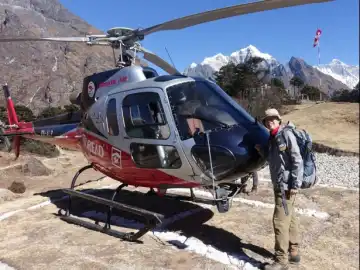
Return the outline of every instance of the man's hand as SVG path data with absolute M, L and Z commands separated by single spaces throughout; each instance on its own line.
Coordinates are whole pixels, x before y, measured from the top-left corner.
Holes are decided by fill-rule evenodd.
M 290 189 L 290 196 L 294 195 L 298 193 L 298 189 Z

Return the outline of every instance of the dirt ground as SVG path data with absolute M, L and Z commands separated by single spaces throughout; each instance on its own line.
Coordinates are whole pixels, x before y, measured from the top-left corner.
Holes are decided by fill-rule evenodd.
M 232 209 L 226 214 L 219 214 L 215 207 L 184 201 L 144 195 L 144 190 L 138 189 L 132 193 L 128 189 L 121 192 L 116 200 L 131 205 L 140 206 L 163 215 L 168 226 L 164 228 L 159 228 L 143 236 L 140 243 L 132 243 L 78 226 L 67 223 L 56 216 L 59 207 L 65 207 L 67 200 L 58 200 L 65 195 L 60 189 L 69 187 L 73 176 L 77 170 L 86 163 L 80 153 L 65 152 L 67 154 L 53 159 L 43 159 L 43 164 L 51 170 L 51 175 L 21 177 L 22 168 L 1 170 L 0 188 L 7 188 L 14 179 L 23 180 L 27 188 L 25 194 L 15 194 L 3 189 L 0 193 L 0 261 L 16 269 L 192 269 L 251 269 L 271 260 L 273 249 L 272 210 L 273 197 L 269 183 L 262 181 L 257 194 L 243 195 L 233 201 Z M 359 195 L 358 190 L 351 190 L 319 187 L 299 194 L 297 200 L 298 214 L 302 236 L 302 264 L 289 269 L 358 269 L 359 255 Z M 95 194 L 109 199 L 118 183 L 90 169 L 80 177 L 78 183 L 89 181 L 76 189 L 97 190 Z M 73 200 L 74 216 L 87 215 L 92 222 L 108 209 L 79 200 Z M 114 218 L 112 228 L 121 231 L 131 231 L 136 225 L 118 217 L 122 216 L 129 220 L 136 218 L 114 210 Z M 310 216 L 304 209 L 318 211 L 328 216 Z M 184 218 L 170 222 L 179 213 L 190 214 Z M 246 260 L 247 264 L 239 264 L 239 260 Z M 28 157 L 24 157 L 22 162 L 26 161 Z
M 304 128 L 309 131 L 315 142 L 319 143 L 342 150 L 359 153 L 359 103 L 338 103 L 333 102 L 329 103 L 320 103 L 318 104 L 314 103 L 291 106 L 291 112 L 283 117 L 284 121 L 292 121 L 298 128 Z

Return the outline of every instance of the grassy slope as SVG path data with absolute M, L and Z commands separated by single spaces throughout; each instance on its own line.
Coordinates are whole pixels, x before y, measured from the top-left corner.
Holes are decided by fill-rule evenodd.
M 297 127 L 306 129 L 310 134 L 315 142 L 331 147 L 346 151 L 350 151 L 359 153 L 359 103 L 321 103 L 319 104 L 305 104 L 294 106 L 295 110 L 283 116 L 284 121 L 292 121 Z

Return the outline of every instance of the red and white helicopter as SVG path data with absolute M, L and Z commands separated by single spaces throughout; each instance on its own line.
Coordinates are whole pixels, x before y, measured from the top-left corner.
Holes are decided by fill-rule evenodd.
M 266 165 L 266 161 L 255 148 L 255 144 L 266 148 L 269 135 L 267 129 L 263 126 L 213 82 L 206 79 L 184 76 L 168 63 L 153 53 L 143 48 L 139 43 L 145 36 L 160 31 L 180 29 L 207 22 L 239 15 L 299 5 L 331 1 L 332 0 L 266 0 L 218 9 L 173 20 L 144 29 L 112 28 L 103 35 L 80 37 L 16 38 L 2 37 L 0 42 L 47 41 L 83 42 L 89 45 L 111 46 L 120 50 L 119 60 L 115 69 L 104 71 L 84 78 L 82 92 L 70 98 L 71 103 L 81 106 L 80 112 L 65 114 L 32 122 L 22 122 L 18 120 L 7 84 L 2 87 L 7 101 L 8 124 L 3 125 L 3 136 L 14 136 L 13 147 L 18 158 L 20 149 L 20 136 L 42 141 L 83 152 L 90 164 L 79 170 L 73 179 L 70 189 L 63 189 L 67 194 L 106 205 L 110 208 L 105 226 L 85 222 L 70 215 L 70 204 L 61 218 L 69 222 L 81 225 L 131 241 L 136 240 L 161 221 L 161 215 L 139 208 L 119 203 L 114 201 L 115 196 L 124 186 L 147 187 L 163 196 L 168 188 L 207 188 L 212 193 L 219 212 L 226 212 L 229 208 L 229 201 L 236 195 L 244 190 L 246 183 L 237 184 L 236 180 L 260 169 Z M 90 167 L 122 183 L 116 190 L 111 200 L 73 190 L 75 181 L 82 172 Z M 111 208 L 116 208 L 144 217 L 148 224 L 136 233 L 122 233 L 110 229 Z M 137 52 L 142 52 L 146 60 L 162 68 L 170 75 L 159 76 L 154 69 L 135 64 Z

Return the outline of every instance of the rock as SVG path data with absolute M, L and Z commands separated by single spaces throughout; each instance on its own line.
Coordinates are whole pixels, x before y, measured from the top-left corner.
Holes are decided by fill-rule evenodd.
M 21 169 L 24 174 L 30 176 L 41 176 L 50 175 L 52 172 L 49 168 L 44 165 L 41 161 L 34 157 L 30 157 L 28 161 L 22 166 L 22 169 Z
M 11 42 L 0 44 L 0 67 L 7 67 L 1 69 L 1 81 L 9 81 L 12 98 L 25 105 L 36 114 L 48 107 L 50 102 L 52 106 L 62 106 L 68 104 L 70 93 L 81 90 L 84 76 L 108 69 L 114 68 L 113 56 L 111 51 L 97 46 L 85 46 L 81 43 L 75 43 L 53 42 L 49 43 L 35 42 Z M 0 25 L 7 16 L 8 22 L 6 26 L 1 29 L 1 37 L 12 37 L 79 36 L 83 36 L 90 33 L 95 34 L 103 34 L 103 32 L 95 28 L 68 10 L 57 0 L 0 0 Z M 5 99 L 0 99 L 0 105 L 5 105 Z
M 26 191 L 26 187 L 24 181 L 14 181 L 8 188 L 8 190 L 14 193 L 22 194 L 23 193 Z

